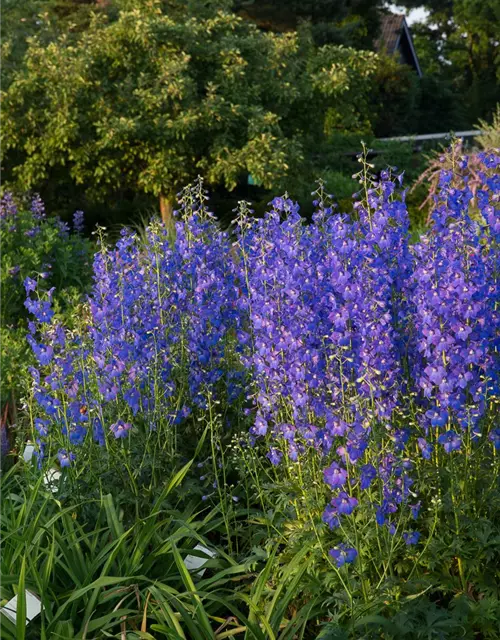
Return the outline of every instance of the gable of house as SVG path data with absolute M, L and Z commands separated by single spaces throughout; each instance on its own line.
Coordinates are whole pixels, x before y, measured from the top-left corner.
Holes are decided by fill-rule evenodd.
M 377 52 L 384 52 L 390 55 L 398 55 L 400 63 L 408 65 L 414 68 L 420 78 L 422 73 L 409 28 L 404 15 L 394 14 L 386 14 L 382 16 L 380 26 L 380 34 L 375 43 L 375 48 Z

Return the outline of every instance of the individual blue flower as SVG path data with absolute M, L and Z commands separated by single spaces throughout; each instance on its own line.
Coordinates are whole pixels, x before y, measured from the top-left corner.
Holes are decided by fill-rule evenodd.
M 330 529 L 337 529 L 340 525 L 340 521 L 336 507 L 330 504 L 325 509 L 322 515 L 322 521 L 329 526 Z
M 38 344 L 34 343 L 32 346 L 35 356 L 40 364 L 43 366 L 47 366 L 52 360 L 54 353 L 52 346 L 48 345 Z
M 140 406 L 140 395 L 137 389 L 131 388 L 125 391 L 123 395 L 124 399 L 132 410 L 134 417 L 139 410 Z
M 400 429 L 395 431 L 392 438 L 395 444 L 396 451 L 403 451 L 404 447 L 408 441 L 410 436 L 410 431 L 407 429 Z
M 271 448 L 267 454 L 267 457 L 275 467 L 276 466 L 280 463 L 283 455 L 282 452 L 278 449 L 274 447 L 271 447 Z
M 414 545 L 418 543 L 420 536 L 420 532 L 416 531 L 412 531 L 408 532 L 404 532 L 403 535 L 404 540 L 406 545 L 411 546 L 409 545 Z
M 86 429 L 81 425 L 74 425 L 70 430 L 69 434 L 69 438 L 70 444 L 75 445 L 80 445 L 83 443 L 86 433 Z
M 427 411 L 425 415 L 430 419 L 431 425 L 433 427 L 442 427 L 446 425 L 448 421 L 448 411 L 444 410 L 440 411 L 432 410 L 434 411 Z
M 120 377 L 123 372 L 125 368 L 124 364 L 120 359 L 114 358 L 110 363 L 106 365 L 104 369 L 110 378 L 116 378 Z
M 263 436 L 266 435 L 268 427 L 267 421 L 259 414 L 257 414 L 254 426 L 253 431 L 255 435 Z
M 42 437 L 46 437 L 48 434 L 49 421 L 44 419 L 39 418 L 35 418 L 34 424 L 41 438 Z
M 432 444 L 427 442 L 424 438 L 418 438 L 418 445 L 422 453 L 422 457 L 427 460 L 431 458 L 432 453 L 433 449 L 433 445 Z
M 440 435 L 438 439 L 438 442 L 443 445 L 446 452 L 449 453 L 460 449 L 462 442 L 462 438 L 455 431 L 450 430 L 445 433 Z
M 324 478 L 326 483 L 333 489 L 339 488 L 345 484 L 347 477 L 347 473 L 345 469 L 333 461 L 330 466 L 324 470 Z
M 24 281 L 24 286 L 27 294 L 28 294 L 35 291 L 37 287 L 37 282 L 31 278 L 30 277 L 26 277 Z
M 58 398 L 54 398 L 48 394 L 40 392 L 35 393 L 35 398 L 38 404 L 45 410 L 47 414 L 53 416 L 57 415 L 61 406 L 61 402 Z
M 105 445 L 105 436 L 101 420 L 97 417 L 93 422 L 93 437 L 94 441 L 98 443 L 101 447 Z
M 353 562 L 356 558 L 358 554 L 357 550 L 342 543 L 329 551 L 329 555 L 334 559 L 337 567 L 340 568 L 345 564 L 349 564 Z
M 104 397 L 107 402 L 114 400 L 117 396 L 118 392 L 118 387 L 110 381 L 105 380 L 98 385 L 99 391 Z
M 180 425 L 184 419 L 185 420 L 191 414 L 191 410 L 186 405 L 172 415 L 173 424 L 178 425 Z
M 411 505 L 410 504 L 410 508 L 413 519 L 417 519 L 421 508 L 421 503 L 420 501 L 415 504 Z
M 54 315 L 54 311 L 52 310 L 50 302 L 48 301 L 33 300 L 28 297 L 25 302 L 26 307 L 36 318 L 39 322 L 44 323 L 50 323 L 50 322 Z
M 126 423 L 122 420 L 118 420 L 118 421 L 110 426 L 110 430 L 114 435 L 116 439 L 125 438 L 132 427 L 132 424 Z
M 378 507 L 376 511 L 376 521 L 379 526 L 383 526 L 385 523 L 386 519 L 386 515 L 384 510 L 382 507 Z
M 356 498 L 349 496 L 345 491 L 341 491 L 337 496 L 332 499 L 331 503 L 337 510 L 339 514 L 350 515 L 354 510 L 358 504 L 358 500 Z
M 70 452 L 68 453 L 66 449 L 59 449 L 57 456 L 58 459 L 61 467 L 69 467 L 76 457 L 74 453 Z
M 371 485 L 372 481 L 376 478 L 377 472 L 374 466 L 370 464 L 366 464 L 361 467 L 361 481 L 360 485 L 362 490 L 366 489 Z

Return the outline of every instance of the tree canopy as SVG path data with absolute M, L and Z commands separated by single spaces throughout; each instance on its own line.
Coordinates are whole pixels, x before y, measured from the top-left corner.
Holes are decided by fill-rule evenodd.
M 255 20 L 258 24 L 285 30 L 297 28 L 301 21 L 310 21 L 315 42 L 320 45 L 330 43 L 346 45 L 369 49 L 373 46 L 373 41 L 377 35 L 380 17 L 380 11 L 384 4 L 382 0 L 289 0 L 285 3 L 281 0 L 235 0 L 234 9 L 243 15 Z
M 336 46 L 315 47 L 308 32 L 277 34 L 263 32 L 231 11 L 229 3 L 176 2 L 166 11 L 166 2 L 151 0 L 147 2 L 120 2 L 115 16 L 108 12 L 92 12 L 88 26 L 77 34 L 62 34 L 49 43 L 32 36 L 22 66 L 15 74 L 3 98 L 4 134 L 3 150 L 7 181 L 24 189 L 33 189 L 56 176 L 60 166 L 75 184 L 84 185 L 89 197 L 100 200 L 123 188 L 157 195 L 170 203 L 179 189 L 201 172 L 211 184 L 223 184 L 231 190 L 245 171 L 266 188 L 276 187 L 284 177 L 298 171 L 306 150 L 322 135 L 327 123 L 334 128 L 348 119 L 353 130 L 368 118 L 370 79 L 376 68 L 376 54 Z
M 414 40 L 425 75 L 431 76 L 441 84 L 445 83 L 449 86 L 462 105 L 462 115 L 460 119 L 470 126 L 494 110 L 496 103 L 500 101 L 500 2 L 493 0 L 403 0 L 398 3 L 410 8 L 417 6 L 423 6 L 430 12 L 425 24 L 413 25 Z

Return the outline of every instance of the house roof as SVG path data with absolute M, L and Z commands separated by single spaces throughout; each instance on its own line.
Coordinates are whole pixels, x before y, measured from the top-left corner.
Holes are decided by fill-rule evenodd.
M 391 14 L 385 14 L 381 16 L 380 25 L 380 33 L 375 42 L 375 47 L 377 51 L 385 51 L 391 56 L 396 50 L 405 19 L 405 15 Z
M 384 51 L 391 56 L 399 49 L 405 39 L 410 51 L 413 64 L 419 76 L 422 76 L 422 74 L 418 59 L 413 43 L 412 37 L 404 15 L 403 14 L 382 14 L 380 24 L 380 34 L 374 44 L 376 51 Z

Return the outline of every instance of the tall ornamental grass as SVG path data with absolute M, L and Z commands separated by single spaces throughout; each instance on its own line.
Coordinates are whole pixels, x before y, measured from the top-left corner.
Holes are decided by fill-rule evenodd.
M 291 505 L 293 517 L 314 531 L 325 557 L 349 591 L 344 565 L 352 565 L 361 576 L 371 575 L 379 585 L 394 572 L 394 560 L 417 546 L 425 551 L 444 510 L 451 512 L 457 536 L 467 512 L 477 518 L 487 515 L 499 470 L 500 426 L 500 196 L 499 155 L 482 152 L 474 197 L 468 183 L 467 158 L 461 155 L 455 172 L 443 171 L 434 197 L 432 227 L 412 246 L 401 174 L 388 170 L 375 177 L 363 156 L 353 216 L 337 212 L 322 184 L 314 194 L 316 211 L 310 224 L 300 217 L 299 207 L 286 196 L 274 199 L 263 219 L 253 218 L 247 204 L 241 202 L 233 235 L 222 231 L 208 210 L 201 182 L 182 193 L 174 232 L 153 221 L 142 238 L 126 229 L 115 247 L 102 246 L 94 261 L 94 286 L 78 329 L 70 332 L 51 318 L 50 304 L 34 279 L 26 279 L 27 304 L 35 317 L 29 340 L 40 366 L 32 370 L 33 388 L 29 406 L 39 465 L 58 463 L 75 482 L 90 470 L 109 473 L 138 492 L 142 485 L 161 483 L 162 475 L 188 453 L 209 428 L 216 497 L 221 475 L 237 455 L 253 476 L 276 473 L 297 490 Z M 457 558 L 459 580 L 467 588 L 467 573 L 459 551 Z M 251 499 L 265 505 L 270 496 L 259 490 Z M 236 448 L 225 445 L 236 434 Z M 365 598 L 369 589 L 362 579 Z

